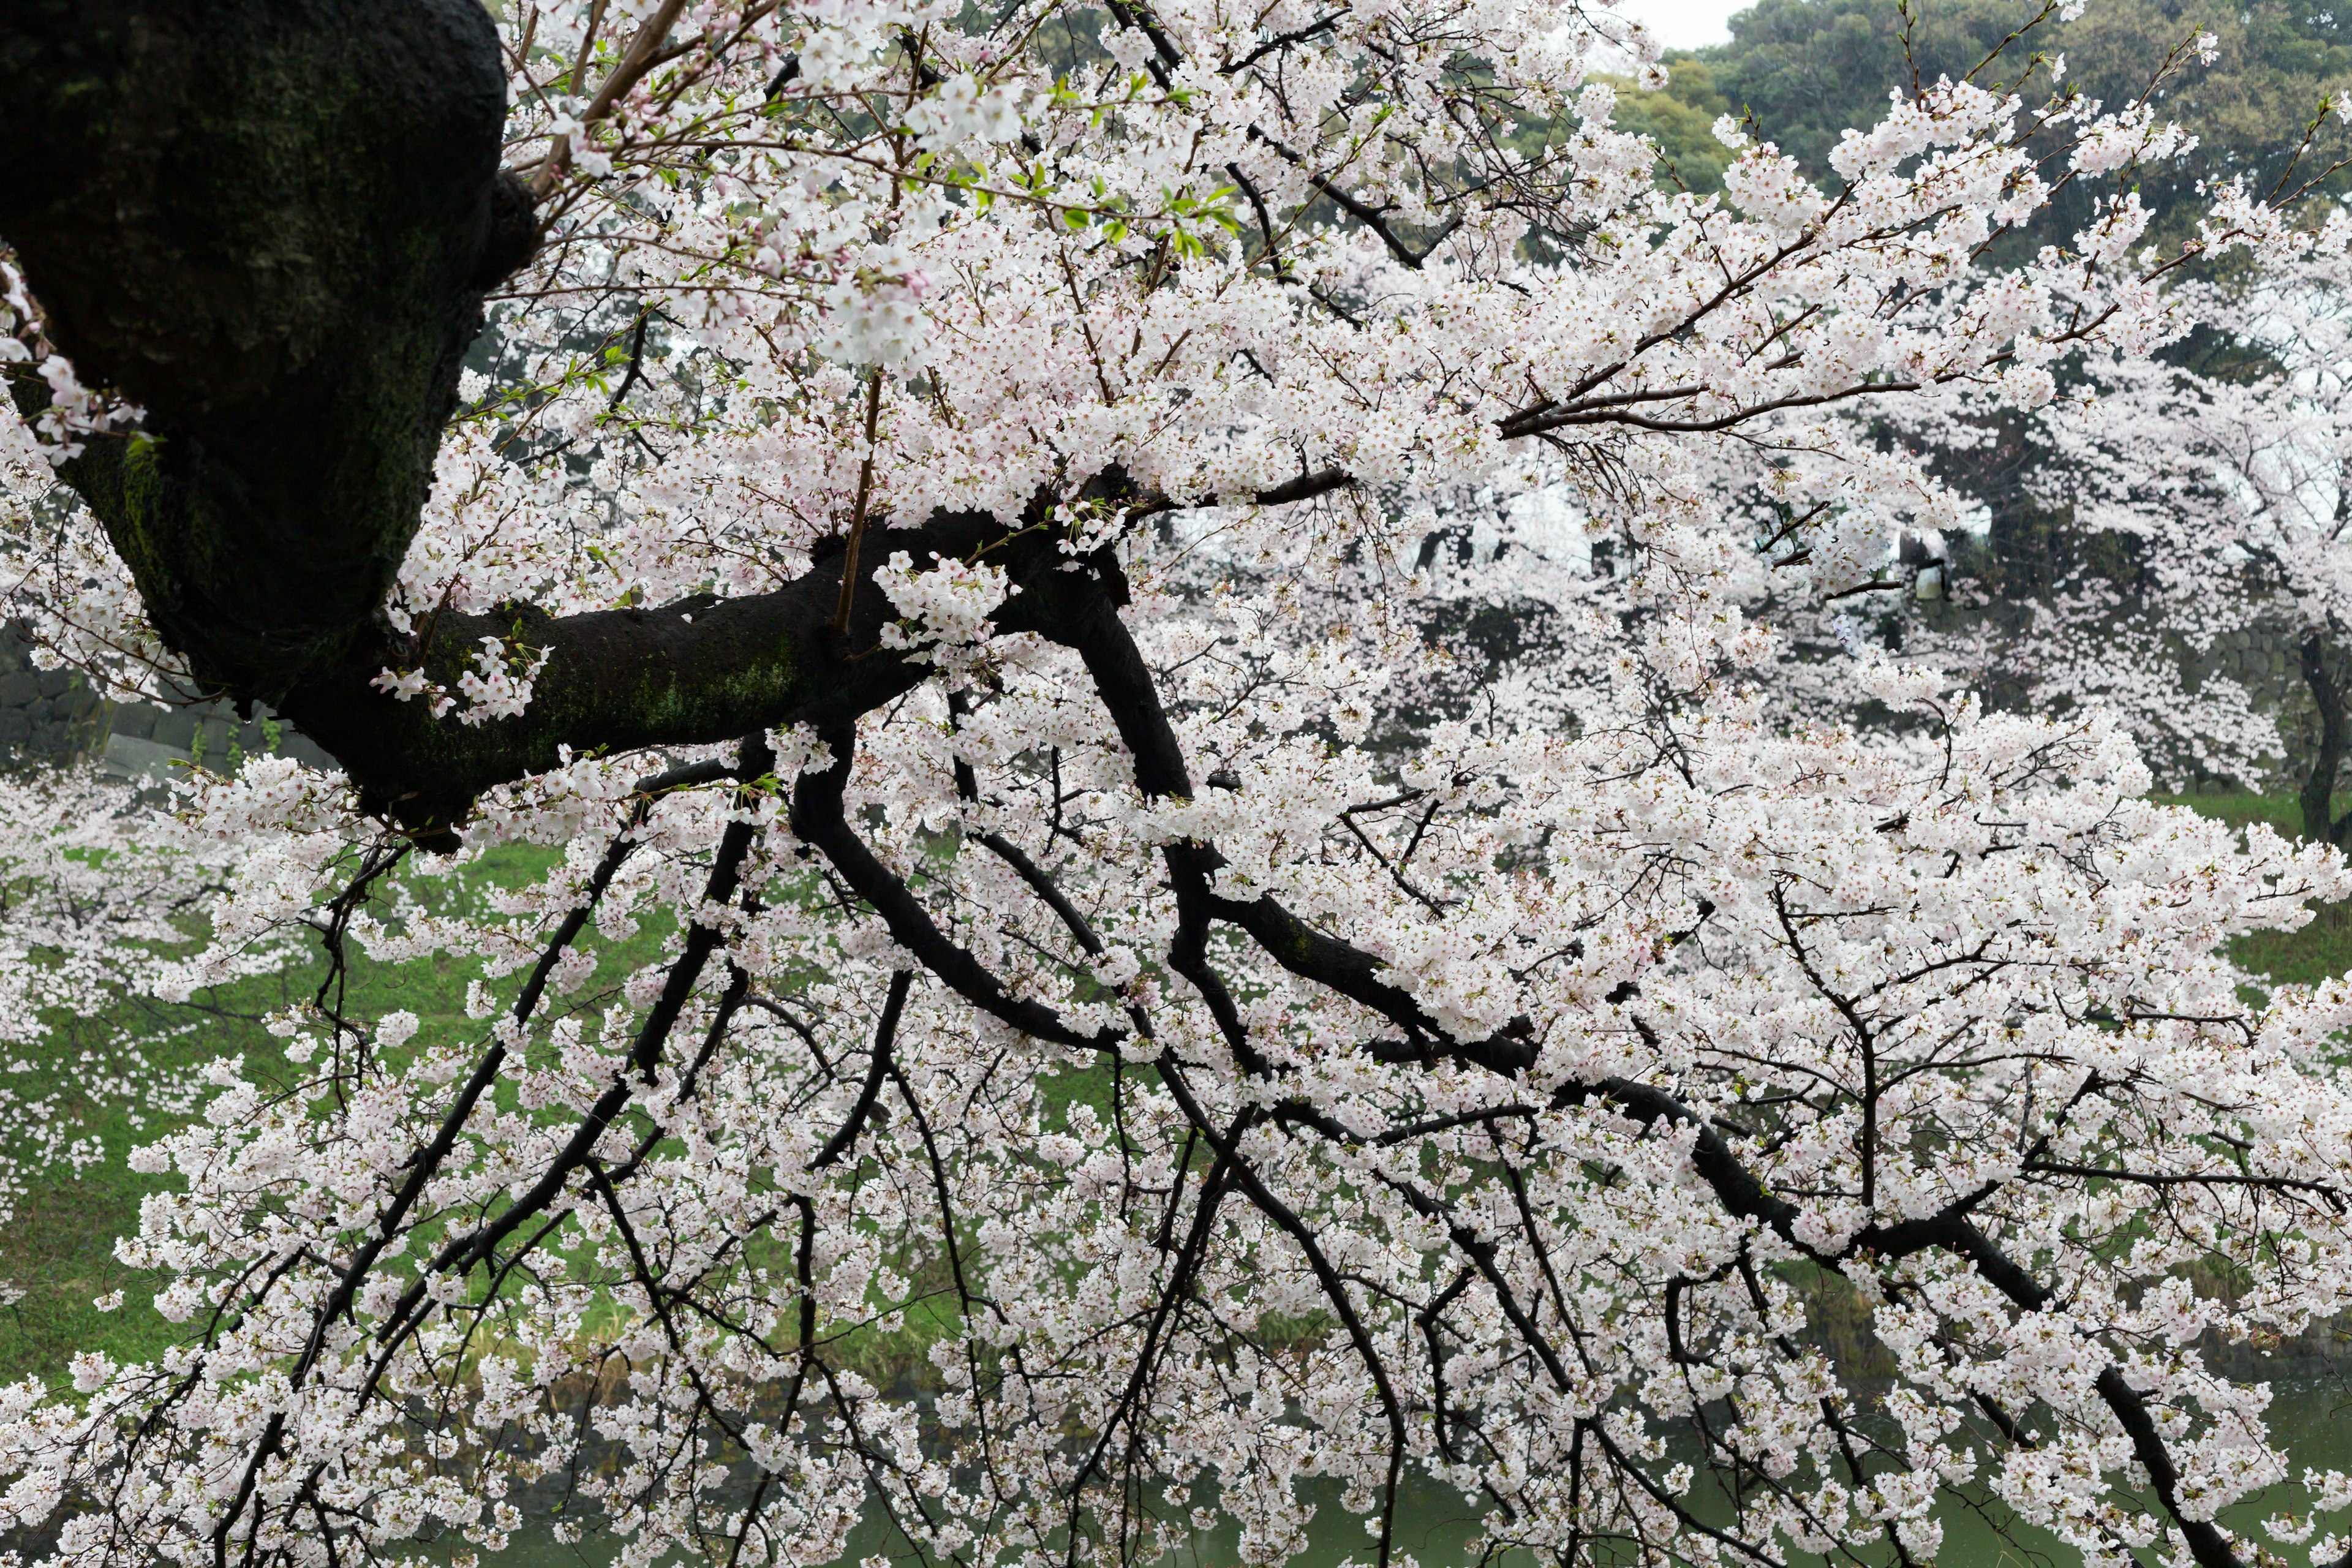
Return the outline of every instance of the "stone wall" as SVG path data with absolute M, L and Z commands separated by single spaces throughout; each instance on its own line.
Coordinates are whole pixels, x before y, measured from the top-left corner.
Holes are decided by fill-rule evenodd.
M 2184 665 L 2193 683 L 2209 674 L 2221 674 L 2234 679 L 2273 706 L 2292 697 L 2302 686 L 2298 647 L 2292 628 L 2283 623 L 2223 634 L 2202 657 L 2184 652 Z
M 2252 788 L 2294 794 L 2304 781 L 2294 773 L 2296 758 L 2307 771 L 2318 742 L 2316 710 L 2301 669 L 2300 633 L 2294 624 L 2282 617 L 2262 620 L 2247 629 L 2222 634 L 2201 656 L 2176 641 L 2175 651 L 2192 690 L 2212 676 L 2225 676 L 2245 688 L 2256 710 L 2273 717 L 2286 751 L 2273 765 L 2277 770 L 2266 778 L 2230 781 Z
M 100 732 L 101 707 L 80 677 L 65 670 L 41 671 L 32 666 L 30 647 L 19 626 L 0 625 L 0 765 L 62 762 L 86 753 Z
M 2283 727 L 2309 719 L 2312 700 L 2302 673 L 2300 656 L 2301 632 L 2284 612 L 2263 617 L 2247 629 L 2222 634 L 2204 654 L 2195 653 L 2178 638 L 2171 639 L 2191 689 L 2211 675 L 2226 676 L 2246 688 L 2259 710 L 2279 715 Z
M 104 770 L 120 777 L 165 778 L 190 763 L 224 771 L 253 754 L 289 754 L 325 768 L 334 765 L 325 753 L 265 711 L 243 721 L 226 701 L 169 706 L 110 702 L 96 697 L 82 676 L 68 670 L 39 670 L 32 665 L 30 646 L 19 626 L 0 626 L 0 768 L 58 763 L 82 758 L 97 759 Z

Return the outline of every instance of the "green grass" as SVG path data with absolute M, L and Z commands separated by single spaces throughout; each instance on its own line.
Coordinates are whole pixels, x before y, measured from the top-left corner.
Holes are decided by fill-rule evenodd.
M 2284 837 L 2294 838 L 2301 832 L 2301 812 L 2294 798 L 2242 792 L 2211 792 L 2155 796 L 2162 804 L 2186 805 L 2205 816 L 2241 827 L 2258 822 L 2269 825 Z
M 0 1384 L 35 1373 L 54 1382 L 74 1351 L 97 1348 L 121 1361 L 150 1358 L 175 1341 L 183 1330 L 144 1308 L 158 1282 L 119 1263 L 113 1253 L 115 1237 L 136 1231 L 142 1198 L 174 1181 L 134 1173 L 125 1160 L 129 1151 L 170 1131 L 177 1118 L 146 1114 L 127 1096 L 84 1090 L 74 1069 L 86 1049 L 104 1058 L 121 1056 L 118 1027 L 133 1020 L 118 1016 L 68 1020 L 50 1039 L 32 1075 L 13 1075 L 18 1092 L 58 1093 L 57 1114 L 100 1141 L 104 1157 L 76 1173 L 58 1169 L 34 1176 L 0 1236 L 0 1275 L 25 1294 L 0 1314 Z M 224 1056 L 244 1056 L 250 1072 L 271 1075 L 284 1063 L 277 1042 L 261 1026 L 265 1013 L 310 994 L 318 972 L 308 966 L 202 994 L 194 1007 L 121 1010 L 157 1014 L 180 1031 L 139 1053 L 159 1079 Z M 466 985 L 477 966 L 444 956 L 398 967 L 357 965 L 352 1002 L 371 1011 L 407 1006 L 432 1026 L 462 1021 Z M 95 1300 L 120 1289 L 126 1296 L 124 1310 L 103 1314 Z
M 294 998 L 293 976 L 271 976 L 205 996 L 197 1007 L 162 1009 L 129 1005 L 117 1016 L 62 1020 L 29 1072 L 0 1076 L 0 1084 L 29 1098 L 55 1096 L 53 1114 L 79 1137 L 95 1136 L 103 1156 L 76 1172 L 68 1166 L 33 1173 L 0 1237 L 0 1276 L 25 1294 L 0 1312 L 0 1384 L 35 1373 L 55 1383 L 68 1356 L 82 1349 L 100 1349 L 120 1361 L 151 1358 L 173 1341 L 180 1330 L 144 1307 L 142 1279 L 114 1258 L 114 1239 L 137 1227 L 140 1201 L 159 1181 L 132 1172 L 125 1160 L 130 1150 L 169 1131 L 176 1118 L 145 1114 L 126 1097 L 90 1089 L 91 1065 L 124 1062 L 123 1027 L 164 1022 L 179 1031 L 138 1055 L 159 1079 L 226 1055 L 265 1058 L 278 1043 L 260 1027 L 258 1016 Z M 93 1301 L 115 1289 L 126 1290 L 128 1310 L 103 1315 Z
M 2352 971 L 2352 908 L 2337 904 L 2320 907 L 2311 923 L 2296 932 L 2266 931 L 2241 938 L 2231 944 L 2231 956 L 2248 970 L 2281 984 L 2312 984 Z
M 133 1064 L 152 1083 L 175 1083 L 215 1058 L 242 1055 L 254 1082 L 295 1081 L 296 1072 L 263 1024 L 267 1014 L 313 995 L 325 971 L 321 959 L 203 994 L 190 1006 L 174 1008 L 132 1000 L 100 1018 L 56 1020 L 53 1033 L 21 1072 L 0 1058 L 0 1085 L 26 1100 L 55 1096 L 54 1116 L 77 1137 L 100 1139 L 104 1155 L 72 1175 L 57 1169 L 37 1174 L 0 1233 L 0 1277 L 24 1295 L 0 1311 L 0 1384 L 37 1375 L 57 1387 L 75 1352 L 96 1349 L 121 1362 L 151 1359 L 186 1331 L 146 1308 L 161 1281 L 123 1266 L 113 1254 L 116 1237 L 136 1232 L 142 1199 L 177 1182 L 132 1172 L 125 1157 L 134 1146 L 153 1142 L 195 1111 L 160 1115 L 135 1096 L 85 1089 L 121 1072 L 89 1070 L 90 1057 Z M 372 963 L 352 944 L 344 993 L 344 1008 L 357 1019 L 404 1008 L 419 1017 L 418 1042 L 487 1035 L 488 1026 L 465 1015 L 467 984 L 479 974 L 478 962 L 445 953 L 397 965 Z M 928 1351 L 958 1322 L 943 1265 L 913 1270 L 914 1296 L 893 1328 L 860 1323 L 829 1337 L 829 1359 L 887 1388 L 929 1376 Z M 414 879 L 410 889 L 436 910 L 470 904 L 490 888 L 516 889 L 541 880 L 560 855 L 550 849 L 509 845 L 450 877 Z M 591 926 L 576 945 L 599 954 L 598 971 L 574 996 L 548 998 L 542 1016 L 608 1004 L 618 979 L 654 958 L 674 929 L 648 910 L 635 936 L 605 943 Z M 1108 1087 L 1075 1073 L 1055 1088 L 1055 1099 L 1107 1100 Z M 510 1077 L 492 1092 L 512 1110 L 516 1089 Z M 101 1312 L 96 1301 L 121 1289 L 123 1308 Z

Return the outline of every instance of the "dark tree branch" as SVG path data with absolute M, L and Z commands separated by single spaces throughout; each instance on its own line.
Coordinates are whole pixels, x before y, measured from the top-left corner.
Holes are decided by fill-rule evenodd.
M 367 808 L 446 848 L 481 791 L 556 766 L 562 752 L 723 742 L 754 729 L 803 721 L 830 731 L 904 693 L 928 668 L 873 646 L 888 609 L 866 572 L 830 557 L 769 595 L 551 618 L 530 607 L 435 618 L 425 647 L 393 632 L 381 609 L 414 531 L 484 291 L 527 258 L 537 238 L 530 189 L 497 168 L 505 94 L 497 34 L 475 0 L 20 0 L 0 46 L 0 237 L 21 255 L 54 339 L 89 380 L 115 386 L 148 411 L 141 436 L 96 437 L 64 470 L 128 565 L 156 630 L 208 691 L 273 705 L 346 766 Z M 1010 520 L 940 514 L 859 542 L 856 558 L 995 555 L 1018 582 L 1060 559 L 1042 528 L 1045 501 Z M 473 726 L 374 689 L 382 669 L 419 670 L 439 688 L 455 687 L 487 637 L 515 660 L 546 655 L 528 713 Z M 1670 393 L 1597 394 L 1629 361 L 1618 360 L 1497 424 L 1507 438 L 1587 422 L 1660 429 L 1716 428 L 1788 400 L 1701 422 L 1641 417 L 1629 404 Z M 1428 1029 L 1403 1000 L 1271 905 L 1233 921 L 1419 1037 Z M 1310 171 L 1310 184 L 1415 264 L 1422 258 L 1374 208 Z M 1352 475 L 1326 467 L 1247 498 L 1268 506 L 1352 488 Z M 1181 59 L 1146 6 L 1116 0 L 1114 13 L 1150 35 L 1162 76 Z M 1176 508 L 1107 473 L 1087 488 L 1147 517 Z M 643 29 L 600 104 L 658 54 L 665 10 Z M 1749 290 L 1786 251 L 1727 281 L 1685 321 Z M 10 391 L 28 413 L 46 403 L 46 384 L 17 373 Z M 997 624 L 1054 634 L 1015 598 Z M 1307 154 L 1269 143 L 1303 169 Z
M 1179 899 L 1191 912 L 1241 927 L 1289 972 L 1357 1001 L 1407 1033 L 1412 1053 L 1450 1055 L 1510 1072 L 1533 1064 L 1534 1046 L 1517 1026 L 1482 1041 L 1454 1041 L 1407 991 L 1381 978 L 1382 961 L 1301 921 L 1269 894 L 1244 903 L 1212 892 L 1212 878 L 1223 860 L 1210 845 L 1177 844 L 1165 852 Z M 1110 586 L 1064 574 L 1035 608 L 1051 604 L 1052 636 L 1077 651 L 1133 760 L 1137 787 L 1149 797 L 1190 798 L 1193 790 L 1175 731 L 1161 703 L 1152 674 L 1120 618 Z
M 699 597 L 653 609 L 620 609 L 558 617 L 521 605 L 504 615 L 439 616 L 427 647 L 415 649 L 383 632 L 360 640 L 332 669 L 277 699 L 282 713 L 345 765 L 373 808 L 418 831 L 457 826 L 480 792 L 559 765 L 562 747 L 621 752 L 652 746 L 718 743 L 753 729 L 802 723 L 829 731 L 902 695 L 927 677 L 929 667 L 877 648 L 879 629 L 896 615 L 869 577 L 858 583 L 847 637 L 833 634 L 843 563 L 836 552 L 776 592 L 728 599 Z M 467 726 L 456 712 L 436 718 L 424 701 L 399 701 L 372 684 L 383 668 L 420 668 L 433 684 L 453 689 L 487 637 L 497 638 L 525 660 L 545 654 L 526 713 Z M 1034 536 L 1006 542 L 1014 529 L 985 514 L 942 514 L 919 529 L 871 531 L 869 560 L 906 549 L 917 561 L 990 555 L 1019 582 L 1061 559 Z
M 895 1035 L 912 978 L 912 971 L 899 970 L 893 973 L 871 1053 L 868 1074 L 848 1117 L 810 1164 L 812 1171 L 831 1165 L 854 1145 L 870 1116 L 881 1087 L 891 1068 L 891 1053 Z
M 488 1224 L 445 1243 L 402 1295 L 377 1331 L 381 1343 L 362 1385 L 362 1397 L 373 1397 L 397 1349 L 425 1320 L 433 1279 L 452 1271 L 461 1274 L 491 1258 L 500 1241 L 556 1202 L 570 1177 L 592 1155 L 597 1141 L 636 1092 L 625 1076 L 600 1096 L 565 1146 L 529 1192 Z M 358 1293 L 408 1213 L 446 1163 L 473 1110 L 496 1079 L 509 1051 L 494 1042 L 453 1101 L 432 1142 L 411 1157 L 407 1175 L 378 1220 L 376 1230 L 336 1272 L 335 1283 L 312 1320 L 311 1338 L 295 1360 L 288 1383 L 300 1388 L 329 1348 L 331 1324 L 349 1315 Z M 643 781 L 641 803 L 593 875 L 584 899 L 568 913 L 526 983 L 513 1012 L 517 1024 L 527 1022 L 561 956 L 576 939 L 631 849 L 652 794 L 672 775 L 696 779 L 703 770 L 688 769 Z M 650 1083 L 672 1028 L 709 958 L 723 940 L 716 926 L 695 923 L 634 1044 L 628 1064 Z M 283 1450 L 286 1412 L 270 1415 L 243 1469 L 235 1499 L 213 1533 L 215 1564 L 224 1568 L 229 1539 L 244 1517 L 265 1464 Z M 756 830 L 740 819 L 724 829 L 705 892 L 714 904 L 732 900 Z M 768 773 L 775 761 L 761 734 L 744 740 L 737 769 L 751 778 Z M 258 1502 L 248 1542 L 258 1539 L 267 1500 Z
M 1307 171 L 1307 183 L 1309 188 L 1325 196 L 1380 238 L 1398 261 L 1411 269 L 1420 270 L 1435 249 L 1462 225 L 1459 217 L 1449 221 L 1418 250 L 1392 228 L 1387 220 L 1388 206 L 1375 207 L 1350 194 L 1334 179 L 1312 171 L 1309 159 L 1253 125 L 1249 130 L 1250 139 L 1262 142 L 1292 165 Z
M 1048 1005 L 1013 994 L 975 958 L 940 930 L 901 879 L 880 862 L 850 826 L 844 808 L 843 795 L 854 759 L 855 731 L 844 728 L 826 734 L 824 741 L 834 754 L 831 768 L 802 773 L 791 803 L 791 826 L 798 837 L 819 848 L 856 894 L 876 909 L 895 940 L 935 975 L 978 1009 L 1034 1037 L 1085 1049 L 1116 1043 L 1072 1030 Z
M 498 170 L 505 84 L 495 30 L 476 0 L 411 0 L 386 7 L 343 0 L 26 0 L 0 39 L 0 236 L 16 250 L 46 312 L 46 330 L 87 381 L 112 385 L 148 412 L 138 437 L 97 437 L 64 470 L 131 571 L 155 628 L 207 690 L 271 704 L 346 766 L 369 808 L 445 847 L 481 791 L 557 765 L 562 746 L 578 751 L 723 742 L 753 729 L 802 721 L 830 729 L 905 692 L 927 668 L 872 649 L 889 606 L 863 573 L 845 595 L 837 556 L 768 595 L 551 618 L 531 608 L 435 618 L 426 647 L 394 633 L 381 608 L 416 526 L 466 347 L 481 329 L 481 293 L 527 257 L 533 240 L 529 195 Z M 488 637 L 521 660 L 546 654 L 529 713 L 472 726 L 375 689 L 382 669 L 415 669 L 452 689 Z M 877 533 L 870 556 L 973 557 L 1034 521 L 959 514 Z M 1028 537 L 997 557 L 1015 576 L 1055 552 Z M 9 390 L 28 416 L 47 406 L 47 384 L 19 372 Z M 846 601 L 846 637 L 828 625 Z

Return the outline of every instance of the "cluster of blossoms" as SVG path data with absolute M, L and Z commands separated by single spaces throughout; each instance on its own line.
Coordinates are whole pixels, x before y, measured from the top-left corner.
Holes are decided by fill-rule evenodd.
M 1918 461 L 1858 437 L 1843 405 L 2048 408 L 2070 356 L 2134 368 L 2192 321 L 2124 184 L 2180 136 L 2146 112 L 1934 82 L 1842 148 L 1834 190 L 1736 127 L 1721 197 L 1665 191 L 1591 65 L 1622 24 L 1553 0 L 921 5 L 523 2 L 501 20 L 515 77 L 509 141 L 551 236 L 496 313 L 386 617 L 422 642 L 445 615 L 530 606 L 476 665 L 461 729 L 530 719 L 536 617 L 621 610 L 695 625 L 854 561 L 870 520 L 895 542 L 862 563 L 899 616 L 852 668 L 904 673 L 862 716 L 635 756 L 578 755 L 481 796 L 461 855 L 547 846 L 547 874 L 461 917 L 401 891 L 448 868 L 291 763 L 258 761 L 189 802 L 184 833 L 241 857 L 208 914 L 222 949 L 320 923 L 340 954 L 479 963 L 464 1023 L 319 1006 L 278 1017 L 287 1068 L 220 1063 L 205 1117 L 138 1156 L 172 1182 L 122 1247 L 184 1338 L 151 1363 L 78 1363 L 70 1395 L 26 1384 L 0 1399 L 0 1528 L 52 1528 L 55 1563 L 418 1561 L 438 1534 L 503 1549 L 534 1511 L 608 1532 L 629 1562 L 833 1563 L 869 1512 L 932 1558 L 1134 1563 L 1176 1549 L 1211 1489 L 1253 1563 L 1293 1554 L 1326 1479 L 1385 1565 L 1409 1472 L 1460 1491 L 1496 1545 L 1569 1563 L 1786 1563 L 1793 1552 L 1933 1559 L 1941 1497 L 1990 1496 L 2096 1563 L 2242 1563 L 2265 1549 L 2220 1521 L 2294 1480 L 2263 1426 L 2264 1393 L 2214 1373 L 2208 1337 L 2294 1333 L 2352 1305 L 2352 1092 L 2335 1053 L 2352 991 L 2247 993 L 2222 945 L 2352 890 L 2336 855 L 2157 806 L 2129 734 L 2104 715 L 1990 716 L 1927 671 L 1856 661 L 1890 731 L 1791 717 L 1768 689 L 1781 645 L 1748 616 L 1760 578 L 1823 601 L 1874 584 L 1898 533 L 1955 527 L 1963 509 Z M 16 463 L 5 582 L 50 648 L 130 687 L 171 674 L 94 530 Z M 1481 668 L 1444 578 L 1543 608 L 1560 657 Z M 1999 269 L 1987 247 L 2032 224 L 2058 178 L 2114 181 L 2091 226 Z M 1889 1382 L 1867 1396 L 1807 1321 L 1824 1294 L 1855 1305 Z M 1716 498 L 1752 441 L 1771 450 L 1769 548 Z M 2217 205 L 2205 247 L 2294 248 L 2280 215 L 2236 195 Z M 860 1372 L 877 1341 L 916 1347 L 898 1384 Z M 2341 1536 L 2282 1514 L 2273 1532 L 2339 1558 Z M 2311 1508 L 2343 1510 L 2352 1483 L 2311 1477 Z M 2239 1284 L 2226 1321 L 2189 1283 Z M 382 684 L 453 701 L 398 668 Z
M 131 1125 L 185 1115 L 207 1091 L 150 1058 L 180 1021 L 125 1008 L 131 998 L 184 1000 L 198 985 L 274 971 L 298 949 L 282 930 L 259 931 L 252 942 L 218 943 L 192 958 L 204 915 L 227 887 L 245 858 L 239 845 L 188 843 L 152 818 L 129 786 L 78 770 L 51 774 L 0 777 L 0 1227 L 31 1184 L 127 1152 L 106 1149 L 87 1129 L 93 1107 L 126 1108 Z M 16 1297 L 0 1252 L 0 1306 Z M 37 1070 L 63 1056 L 74 1063 L 70 1076 Z
M 69 361 L 51 349 L 40 331 L 38 314 L 26 291 L 21 272 L 5 248 L 0 247 L 0 365 L 33 365 L 46 385 L 49 403 L 33 422 L 47 460 L 58 464 L 81 451 L 85 437 L 135 426 L 141 412 L 104 397 L 81 384 Z
M 529 656 L 516 654 L 499 637 L 483 637 L 469 668 L 459 677 L 456 694 L 430 681 L 421 670 L 381 671 L 372 684 L 404 701 L 423 697 L 436 718 L 455 710 L 459 721 L 475 726 L 497 718 L 520 715 L 528 708 L 535 675 L 546 661 L 546 649 Z M 467 700 L 462 708 L 457 705 L 460 695 Z
M 2252 711 L 2242 684 L 2216 670 L 2188 692 L 2176 672 L 2231 633 L 2283 632 L 2322 713 L 2324 759 L 2286 757 L 2294 773 L 2333 779 L 2342 745 L 2342 643 L 2352 628 L 2352 542 L 2345 461 L 2352 450 L 2352 381 L 2347 381 L 2347 332 L 2352 326 L 2352 216 L 2337 209 L 2306 232 L 2265 236 L 2259 284 L 2230 293 L 2198 290 L 2199 311 L 2226 350 L 2177 365 L 2095 361 L 2081 394 L 2049 410 L 2039 430 L 2060 463 L 2080 475 L 2074 498 L 2084 525 L 2125 543 L 2126 572 L 2084 572 L 2017 655 L 2037 665 L 2053 697 L 2094 698 L 2129 716 L 2153 755 L 2189 760 L 2203 772 L 2255 776 L 2288 752 L 2271 716 Z M 2088 654 L 2101 632 L 2145 653 L 2105 673 Z

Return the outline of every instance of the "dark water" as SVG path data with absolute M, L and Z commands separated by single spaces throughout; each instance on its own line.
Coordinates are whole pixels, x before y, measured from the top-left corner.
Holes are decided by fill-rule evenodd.
M 2279 1384 L 2268 1416 L 2273 1441 L 2287 1455 L 2290 1473 L 2298 1477 L 2305 1468 L 2352 1470 L 2352 1384 L 2334 1381 Z M 2079 1555 L 2038 1532 L 2013 1528 L 1996 1502 L 1981 1510 L 1949 1499 L 1939 1511 L 1946 1533 L 1937 1562 L 1948 1568 L 2079 1568 Z M 1402 1498 L 1393 1549 L 1416 1558 L 1421 1568 L 1448 1568 L 1477 1561 L 1470 1543 L 1483 1527 L 1458 1493 L 1449 1488 L 1408 1481 Z M 1307 1494 L 1318 1506 L 1307 1551 L 1290 1560 L 1290 1568 L 1334 1568 L 1349 1558 L 1367 1565 L 1374 1560 L 1375 1542 L 1361 1519 L 1344 1512 L 1337 1486 Z M 482 1558 L 482 1568 L 608 1568 L 619 1544 L 593 1533 L 582 1545 L 560 1545 L 542 1535 L 519 1535 L 506 1553 Z M 2258 1521 L 2280 1512 L 2306 1512 L 2310 1503 L 2301 1486 L 2290 1482 L 2224 1515 L 2223 1522 L 2301 1562 L 2311 1549 L 2280 1545 L 2259 1534 Z M 1194 1534 L 1182 1552 L 1166 1561 L 1162 1568 L 1232 1568 L 1238 1561 L 1236 1531 L 1229 1525 Z M 856 1531 L 841 1568 L 877 1553 L 914 1563 L 877 1515 Z M 1531 1554 L 1515 1553 L 1501 1560 L 1498 1568 L 1537 1568 Z M 676 1568 L 703 1568 L 698 1562 L 675 1555 L 665 1562 Z

